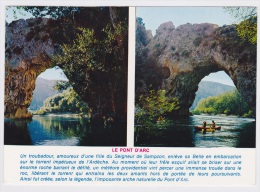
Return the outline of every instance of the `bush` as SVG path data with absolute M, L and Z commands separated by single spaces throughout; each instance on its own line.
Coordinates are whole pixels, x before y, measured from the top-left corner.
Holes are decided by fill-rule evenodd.
M 253 111 L 251 110 L 248 111 L 248 112 L 243 115 L 243 117 L 249 117 L 247 118 L 251 117 L 254 117 Z
M 200 115 L 202 113 L 200 111 L 194 110 L 190 112 L 194 115 Z
M 164 119 L 164 115 L 178 109 L 179 108 L 178 104 L 178 100 L 175 98 L 171 98 L 166 96 L 166 91 L 164 90 L 160 90 L 156 91 L 154 90 L 150 90 L 148 96 L 140 96 L 138 101 L 139 105 L 136 105 L 136 109 L 135 116 L 136 122 L 144 125 L 145 126 L 150 125 L 155 123 L 160 119 Z

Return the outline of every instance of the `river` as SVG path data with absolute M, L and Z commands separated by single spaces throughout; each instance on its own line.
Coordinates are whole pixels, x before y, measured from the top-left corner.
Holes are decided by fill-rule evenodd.
M 95 129 L 90 125 L 86 119 L 81 118 L 77 116 L 73 116 L 65 115 L 67 116 L 53 115 L 35 115 L 32 120 L 24 120 L 4 119 L 4 145 L 33 145 L 56 146 L 126 146 L 126 130 L 121 127 L 107 127 L 104 129 Z
M 132 138 L 135 140 L 135 146 L 166 147 L 226 147 L 249 148 L 254 148 L 255 146 L 256 130 L 255 119 L 221 116 L 206 116 L 196 115 L 188 118 L 171 121 L 166 124 L 159 124 L 154 128 L 147 131 L 141 131 Z M 4 124 L 4 145 L 34 145 L 57 146 L 126 146 L 126 132 L 119 127 L 114 128 L 110 127 L 98 130 L 90 126 L 86 121 L 79 117 L 61 116 L 47 116 L 35 115 L 32 120 L 17 120 L 5 119 Z M 209 123 L 213 120 L 215 120 L 217 126 L 221 126 L 221 130 L 213 133 L 209 132 L 205 134 L 201 132 L 194 132 L 194 125 L 202 125 L 203 120 Z
M 195 115 L 190 117 L 187 119 L 182 119 L 171 121 L 165 124 L 157 124 L 155 128 L 153 128 L 148 131 L 141 131 L 135 134 L 135 146 L 166 147 L 200 147 L 204 148 L 219 147 L 246 148 L 255 148 L 256 134 L 256 126 L 255 119 L 224 116 L 215 116 Z M 217 130 L 213 133 L 208 131 L 205 135 L 201 132 L 194 132 L 194 126 L 202 126 L 203 122 L 205 121 L 210 124 L 214 120 L 217 126 L 221 126 L 221 130 Z

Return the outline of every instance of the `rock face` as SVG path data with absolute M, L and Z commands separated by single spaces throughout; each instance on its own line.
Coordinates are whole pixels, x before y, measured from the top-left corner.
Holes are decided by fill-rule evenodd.
M 35 89 L 35 82 L 38 75 L 46 69 L 52 66 L 50 55 L 54 53 L 54 49 L 52 41 L 49 37 L 50 33 L 46 32 L 46 26 L 49 19 L 37 19 L 35 20 L 21 20 L 12 23 L 6 27 L 6 47 L 5 70 L 5 117 L 14 118 L 30 118 L 31 114 L 27 110 L 28 106 L 29 106 L 32 99 L 33 90 Z
M 169 96 L 178 98 L 180 103 L 180 108 L 174 115 L 189 116 L 189 109 L 193 103 L 198 86 L 201 79 L 213 72 L 224 71 L 230 76 L 238 90 L 247 103 L 255 110 L 256 106 L 256 46 L 241 40 L 237 35 L 235 25 L 219 27 L 213 24 L 186 24 L 175 28 L 171 22 L 166 23 L 161 24 L 153 38 L 150 38 L 149 33 L 141 23 L 137 24 L 137 31 L 139 36 L 137 40 L 143 40 L 136 43 L 137 50 L 136 61 L 136 96 L 143 94 L 147 91 L 147 87 L 150 86 L 155 89 L 166 89 Z

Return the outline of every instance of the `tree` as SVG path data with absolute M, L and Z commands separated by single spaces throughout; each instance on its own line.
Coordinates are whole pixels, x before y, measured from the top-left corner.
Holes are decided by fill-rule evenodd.
M 237 29 L 239 35 L 242 39 L 246 39 L 247 40 L 253 44 L 256 44 L 257 42 L 257 17 L 252 17 L 238 24 Z
M 113 27 L 109 23 L 103 30 L 105 37 L 100 39 L 92 29 L 84 28 L 77 28 L 76 38 L 71 42 L 67 44 L 63 44 L 59 53 L 53 56 L 53 62 L 57 65 L 62 68 L 67 77 L 70 81 L 72 86 L 93 109 L 97 113 L 103 117 L 107 114 L 114 115 L 122 113 L 126 104 L 124 101 L 126 101 L 126 86 L 127 66 L 127 62 L 122 48 L 124 47 L 122 38 L 124 37 L 127 32 L 127 26 L 126 22 L 120 22 Z
M 250 109 L 247 104 L 246 104 L 237 90 L 229 92 L 216 96 L 212 97 L 209 97 L 200 101 L 199 102 L 197 106 L 194 110 L 195 114 L 202 113 L 217 114 L 236 115 L 242 116 L 246 115 L 247 116 L 252 115 L 252 112 L 250 112 Z
M 165 118 L 166 114 L 178 109 L 179 108 L 178 104 L 178 100 L 175 98 L 170 98 L 166 96 L 166 90 L 161 90 L 161 89 L 157 91 L 153 90 L 150 90 L 148 95 L 146 96 L 140 95 L 138 104 L 136 107 L 136 111 L 135 116 L 137 125 L 139 123 L 143 125 L 144 126 L 146 126 L 159 120 L 163 120 Z
M 55 113 L 60 112 L 64 112 L 81 113 L 88 114 L 89 110 L 88 105 L 84 102 L 83 102 L 79 96 L 72 88 L 69 88 L 61 93 L 60 93 L 47 98 L 44 103 L 44 105 L 40 110 L 36 112 L 36 114 Z
M 257 42 L 257 8 L 255 7 L 225 7 L 224 9 L 235 18 L 236 18 L 238 23 L 237 28 L 238 35 L 243 39 L 248 41 L 253 44 L 256 44 Z
M 54 90 L 62 92 L 63 91 L 69 88 L 70 86 L 71 88 L 70 82 L 68 81 L 56 81 L 55 85 L 53 87 Z

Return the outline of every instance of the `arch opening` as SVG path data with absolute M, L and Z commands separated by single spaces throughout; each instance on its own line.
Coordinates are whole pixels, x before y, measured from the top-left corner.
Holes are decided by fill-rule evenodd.
M 54 89 L 55 84 L 60 81 L 68 82 L 68 80 L 62 69 L 57 66 L 54 66 L 56 67 L 46 69 L 46 70 L 38 75 L 35 82 L 35 88 L 33 92 L 33 96 L 29 106 L 28 108 L 29 112 L 35 113 L 33 112 L 40 110 L 41 107 L 43 107 L 44 103 L 47 98 L 59 93 L 59 91 Z
M 85 117 L 89 117 L 89 108 L 87 103 L 83 101 L 81 97 L 78 94 L 73 88 L 69 80 L 64 73 L 62 69 L 57 66 L 47 69 L 38 76 L 35 82 L 35 88 L 33 92 L 33 96 L 29 108 L 28 106 L 28 111 L 33 114 L 39 115 L 48 114 L 75 114 L 80 115 Z
M 209 75 L 204 77 L 199 83 L 197 92 L 195 94 L 195 98 L 190 110 L 193 114 L 203 114 L 201 113 L 214 114 L 236 115 L 240 116 L 253 117 L 253 111 L 244 100 L 230 77 L 223 71 L 219 71 L 215 73 L 210 73 Z
M 194 110 L 198 104 L 198 103 L 201 99 L 205 99 L 211 96 L 216 96 L 229 91 L 237 90 L 231 78 L 223 71 L 219 71 L 217 72 L 213 72 L 206 76 L 202 79 L 201 80 L 198 85 L 198 89 L 195 94 L 195 98 L 193 103 L 191 107 L 190 106 L 190 110 Z

